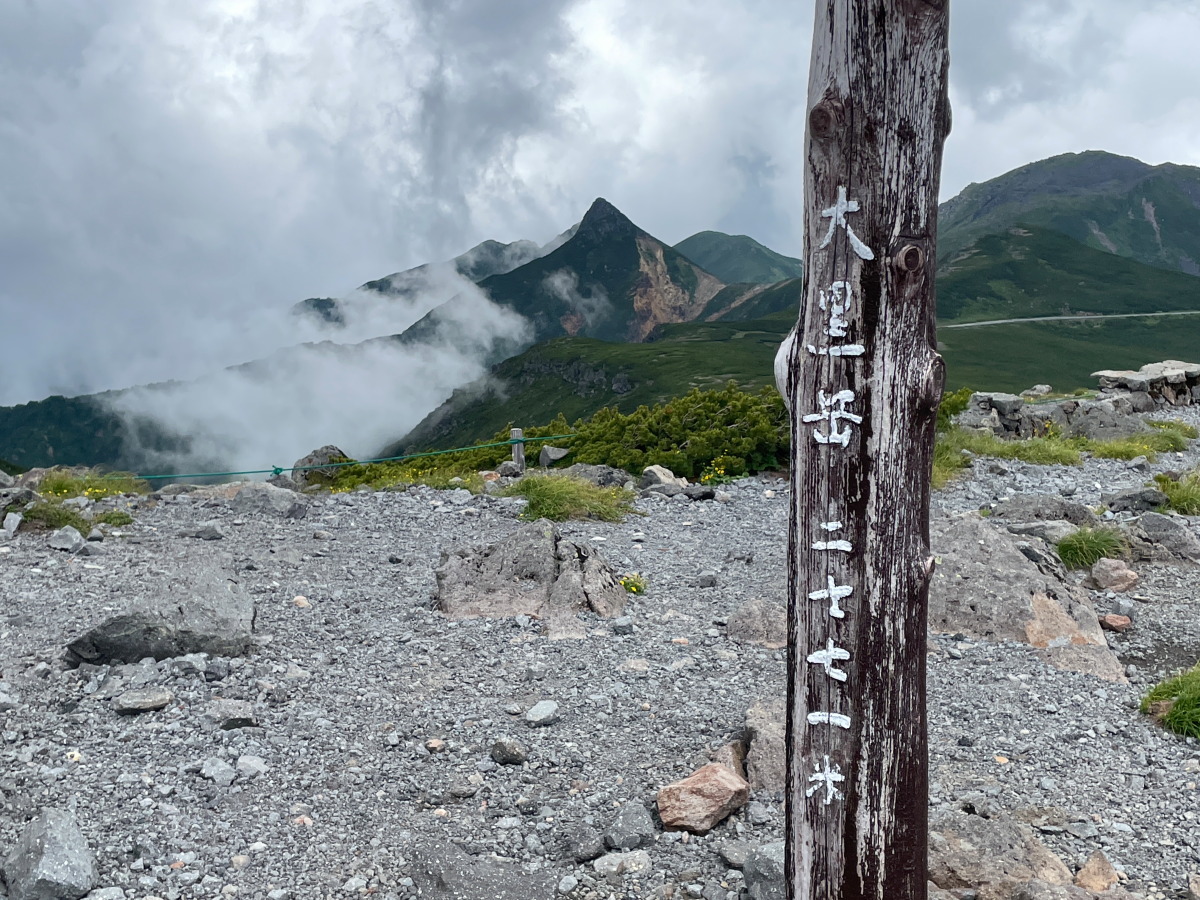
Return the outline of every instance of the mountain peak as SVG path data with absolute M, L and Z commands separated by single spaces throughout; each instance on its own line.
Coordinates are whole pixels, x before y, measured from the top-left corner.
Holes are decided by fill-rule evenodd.
M 579 224 L 576 236 L 593 236 L 597 238 L 605 239 L 626 234 L 634 236 L 640 233 L 640 229 L 613 205 L 603 198 L 597 198 L 593 203 Z

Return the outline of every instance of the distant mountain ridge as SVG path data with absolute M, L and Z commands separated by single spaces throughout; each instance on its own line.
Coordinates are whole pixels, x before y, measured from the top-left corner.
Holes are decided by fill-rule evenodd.
M 366 282 L 358 288 L 358 292 L 374 293 L 389 299 L 414 299 L 421 296 L 440 296 L 439 302 L 443 302 L 454 295 L 453 280 L 447 277 L 452 273 L 477 283 L 492 275 L 506 273 L 556 248 L 572 236 L 577 225 L 544 245 L 528 240 L 519 240 L 507 244 L 493 240 L 484 241 L 462 254 L 442 263 L 429 263 Z M 313 316 L 327 324 L 337 327 L 346 324 L 345 301 L 335 298 L 308 298 L 292 307 L 293 314 Z
M 1014 226 L 1037 226 L 1062 233 L 1087 246 L 1158 267 L 1200 276 L 1200 168 L 1168 163 L 1156 166 L 1102 151 L 1064 154 L 1029 164 L 980 184 L 972 184 L 939 208 L 938 262 L 951 262 L 981 236 L 1000 233 Z
M 675 250 L 727 283 L 772 284 L 803 276 L 803 264 L 800 260 L 780 254 L 746 235 L 730 235 L 714 231 L 702 231 L 674 245 Z
M 256 379 L 293 353 L 316 348 L 328 359 L 349 360 L 387 348 L 418 354 L 448 345 L 495 366 L 490 376 L 463 388 L 394 445 L 420 449 L 491 435 L 497 423 L 541 424 L 560 411 L 572 419 L 603 406 L 656 402 L 694 385 L 716 385 L 731 377 L 750 384 L 769 383 L 774 346 L 795 321 L 801 298 L 800 261 L 778 254 L 746 236 L 701 231 L 672 247 L 651 236 L 601 197 L 578 224 L 547 244 L 486 241 L 456 258 L 369 281 L 347 298 L 312 298 L 297 307 L 331 325 L 355 311 L 354 303 L 407 303 L 392 328 L 412 322 L 404 331 L 359 341 L 305 345 L 233 368 Z M 951 385 L 1018 390 L 1045 379 L 1058 387 L 1085 386 L 1090 370 L 1193 356 L 1200 345 L 1200 317 L 1105 321 L 1102 315 L 1200 310 L 1200 168 L 1170 165 L 1152 166 L 1112 154 L 1091 152 L 1038 161 L 966 190 L 940 207 L 937 317 L 943 325 L 1079 313 L 1095 317 L 1093 321 L 948 329 L 941 334 Z M 110 393 L 69 399 L 60 397 L 0 410 L 0 455 L 20 466 L 80 463 L 137 466 L 128 449 L 137 444 L 166 452 L 186 447 L 190 438 L 112 413 Z M 461 327 L 480 312 L 479 292 L 529 324 L 497 336 L 491 320 L 473 330 Z M 305 371 L 287 389 L 303 399 L 296 415 L 307 415 L 306 404 L 333 397 L 328 383 L 305 384 Z M 444 397 L 460 381 L 438 384 Z
M 478 283 L 492 302 L 521 314 L 532 326 L 531 344 L 565 335 L 634 343 L 644 341 L 663 325 L 734 315 L 739 308 L 763 292 L 761 285 L 729 285 L 669 246 L 639 228 L 609 202 L 599 197 L 590 207 L 572 236 L 555 249 L 509 272 L 489 276 Z M 425 341 L 437 334 L 456 299 L 451 299 L 416 323 L 398 338 L 406 342 Z M 770 297 L 782 303 L 794 301 L 772 293 Z

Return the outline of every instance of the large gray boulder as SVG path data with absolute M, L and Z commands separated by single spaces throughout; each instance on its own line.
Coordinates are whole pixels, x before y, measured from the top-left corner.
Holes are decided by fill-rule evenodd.
M 97 882 L 98 874 L 95 858 L 73 814 L 69 811 L 46 807 L 25 828 L 15 846 L 4 860 L 3 869 L 9 900 L 77 900 L 90 892 Z
M 1034 880 L 1055 885 L 1071 885 L 1071 872 L 1057 856 L 1040 842 L 1030 827 L 1001 814 L 985 816 L 958 809 L 942 809 L 932 814 L 930 824 L 928 878 L 939 888 L 950 891 L 978 890 L 980 898 L 1011 898 L 1021 887 Z
M 230 502 L 232 511 L 239 515 L 261 515 L 271 517 L 294 518 L 303 518 L 307 512 L 307 502 L 293 491 L 263 482 L 249 482 L 240 488 Z
M 5 488 L 13 486 L 15 482 L 15 479 L 5 471 L 0 470 L 0 488 Z
M 290 474 L 291 479 L 302 489 L 307 487 L 325 485 L 331 481 L 337 468 L 314 468 L 344 461 L 349 458 L 345 452 L 333 445 L 325 445 L 296 460 Z
M 1057 668 L 1086 673 L 1109 681 L 1124 682 L 1123 668 L 1108 646 L 1086 591 L 1044 573 L 1028 558 L 1014 537 L 991 526 L 978 514 L 931 516 L 931 545 L 936 565 L 929 592 L 929 629 L 942 633 L 963 633 L 982 640 L 1024 642 L 1038 649 L 1041 656 Z
M 412 860 L 411 877 L 421 900 L 499 900 L 503 898 L 525 898 L 540 900 L 554 898 L 558 874 L 549 869 L 529 874 L 516 865 L 468 855 L 446 838 L 421 838 L 404 854 Z
M 68 658 L 76 662 L 101 663 L 134 663 L 147 657 L 163 659 L 203 652 L 216 656 L 240 656 L 252 649 L 255 603 L 234 578 L 231 558 L 194 549 L 162 564 L 162 568 L 139 578 L 138 593 L 124 610 L 99 622 L 68 643 Z
M 574 477 L 589 481 L 602 487 L 633 487 L 635 483 L 633 476 L 625 470 L 605 465 L 576 463 L 561 470 L 562 475 Z
M 590 544 L 567 541 L 553 524 L 544 519 L 527 525 L 495 544 L 461 547 L 443 553 L 437 572 L 437 608 L 452 618 L 528 616 L 544 619 L 548 636 L 553 639 L 585 637 L 585 629 L 577 614 L 587 609 L 607 618 L 621 614 L 628 596 L 615 571 Z
M 1178 558 L 1200 563 L 1200 538 L 1190 529 L 1187 520 L 1173 516 L 1152 512 L 1146 512 L 1138 519 L 1134 531 L 1134 537 L 1151 545 L 1148 554 L 1144 548 L 1142 554 L 1156 558 Z M 1134 547 L 1138 546 L 1137 539 Z

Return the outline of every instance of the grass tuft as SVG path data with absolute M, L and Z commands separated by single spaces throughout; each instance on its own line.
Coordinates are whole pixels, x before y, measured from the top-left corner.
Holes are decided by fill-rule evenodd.
M 1154 477 L 1155 484 L 1169 497 L 1165 508 L 1187 515 L 1200 515 L 1200 469 L 1182 476 L 1177 481 L 1161 474 Z
M 1189 424 L 1179 420 L 1148 420 L 1147 424 L 1153 428 L 1168 431 L 1176 432 L 1184 438 L 1189 440 L 1200 438 L 1200 430 Z
M 1127 550 L 1126 540 L 1118 530 L 1109 527 L 1091 528 L 1084 527 L 1057 542 L 1057 551 L 1064 565 L 1071 569 L 1087 569 L 1103 558 L 1118 558 L 1124 555 Z
M 1194 667 L 1160 683 L 1150 690 L 1141 702 L 1141 712 L 1154 716 L 1166 729 L 1182 736 L 1200 738 L 1200 662 Z
M 635 495 L 629 491 L 618 487 L 603 488 L 584 480 L 562 475 L 530 475 L 503 490 L 503 496 L 520 496 L 527 499 L 528 505 L 522 514 L 522 519 L 533 520 L 544 518 L 559 522 L 568 519 L 590 519 L 613 522 L 622 520 L 626 514 L 635 512 L 632 506 Z

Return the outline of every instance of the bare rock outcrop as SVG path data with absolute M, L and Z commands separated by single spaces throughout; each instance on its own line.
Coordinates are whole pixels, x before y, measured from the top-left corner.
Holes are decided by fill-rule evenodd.
M 443 553 L 437 572 L 437 607 L 451 618 L 527 616 L 543 619 L 550 639 L 582 638 L 586 632 L 578 614 L 586 610 L 607 617 L 616 616 L 624 609 L 627 593 L 618 581 L 617 573 L 590 544 L 567 541 L 552 523 L 543 519 L 526 526 L 495 544 L 462 547 Z
M 334 445 L 325 445 L 296 460 L 291 471 L 290 479 L 302 489 L 312 486 L 325 485 L 331 481 L 336 468 L 321 468 L 332 464 L 346 461 L 348 457 L 346 453 Z
M 931 542 L 937 565 L 929 590 L 929 626 L 934 632 L 951 633 L 961 632 L 984 640 L 1025 642 L 1038 649 L 1047 661 L 1059 669 L 1082 672 L 1120 683 L 1126 679 L 1119 661 L 1108 647 L 1089 597 L 1082 590 L 1043 573 L 1022 551 L 1013 537 L 987 524 L 977 513 L 931 519 Z

